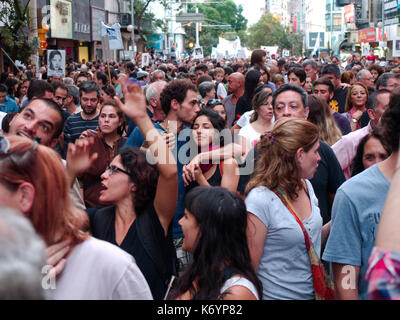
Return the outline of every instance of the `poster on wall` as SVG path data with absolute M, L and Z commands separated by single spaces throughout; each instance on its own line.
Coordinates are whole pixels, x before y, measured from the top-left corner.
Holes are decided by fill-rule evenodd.
M 393 40 L 393 49 L 392 53 L 393 57 L 400 57 L 400 38 L 397 38 Z
M 362 56 L 368 56 L 370 51 L 371 46 L 369 44 L 365 44 L 361 46 L 362 50 Z
M 47 76 L 57 76 L 64 77 L 65 75 L 65 58 L 66 54 L 65 50 L 47 50 L 47 57 L 48 65 Z

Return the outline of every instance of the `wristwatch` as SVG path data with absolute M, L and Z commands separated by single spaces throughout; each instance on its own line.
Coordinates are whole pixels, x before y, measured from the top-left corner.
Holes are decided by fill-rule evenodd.
M 358 120 L 354 118 L 353 118 L 350 120 L 354 123 L 358 123 Z

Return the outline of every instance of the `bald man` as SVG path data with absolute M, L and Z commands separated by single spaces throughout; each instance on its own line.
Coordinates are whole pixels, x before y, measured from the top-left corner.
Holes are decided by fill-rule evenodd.
M 244 93 L 245 78 L 243 74 L 237 72 L 231 74 L 228 78 L 228 91 L 230 94 L 223 100 L 223 104 L 225 107 L 227 115 L 227 123 L 229 128 L 231 128 L 235 117 L 235 113 L 236 105 L 238 100 Z

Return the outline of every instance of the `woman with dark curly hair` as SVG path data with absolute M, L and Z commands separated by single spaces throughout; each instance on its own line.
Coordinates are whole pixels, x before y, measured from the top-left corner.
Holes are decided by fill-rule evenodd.
M 391 154 L 391 150 L 389 146 L 384 139 L 382 129 L 379 127 L 375 127 L 372 132 L 363 138 L 360 142 L 357 148 L 357 152 L 352 165 L 352 177 L 360 173 L 371 166 L 384 160 Z
M 253 300 L 260 299 L 262 293 L 261 284 L 251 264 L 250 255 L 246 235 L 247 219 L 246 208 L 242 199 L 233 192 L 220 187 L 197 187 L 187 194 L 185 201 L 185 216 L 178 222 L 182 227 L 184 238 L 183 249 L 193 254 L 193 259 L 170 293 L 167 299 L 190 300 Z
M 375 85 L 377 80 L 385 71 L 385 69 L 381 66 L 378 64 L 372 64 L 367 67 L 367 68 L 371 73 L 373 77 L 374 81 Z
M 167 289 L 168 282 L 175 273 L 175 250 L 172 243 L 171 227 L 177 201 L 178 190 L 177 167 L 176 162 L 167 145 L 152 123 L 146 112 L 146 101 L 141 88 L 136 85 L 130 85 L 126 88 L 125 83 L 121 81 L 125 100 L 125 105 L 116 98 L 120 109 L 137 124 L 144 137 L 148 138 L 150 152 L 148 156 L 137 148 L 126 148 L 112 160 L 106 170 L 101 176 L 103 189 L 100 193 L 99 201 L 111 205 L 90 214 L 90 221 L 91 231 L 94 237 L 110 242 L 131 254 L 145 277 L 148 283 L 154 298 L 158 300 L 163 299 Z M 148 160 L 155 164 L 151 165 Z

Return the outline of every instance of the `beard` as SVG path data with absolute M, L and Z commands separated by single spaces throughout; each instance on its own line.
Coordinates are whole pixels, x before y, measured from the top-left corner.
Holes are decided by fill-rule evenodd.
M 89 116 L 95 114 L 97 110 L 97 106 L 95 107 L 82 106 L 82 110 L 84 114 Z

